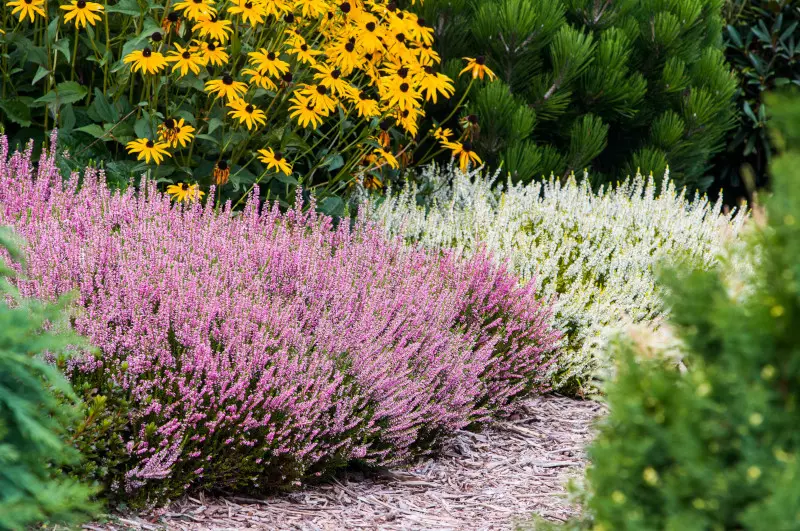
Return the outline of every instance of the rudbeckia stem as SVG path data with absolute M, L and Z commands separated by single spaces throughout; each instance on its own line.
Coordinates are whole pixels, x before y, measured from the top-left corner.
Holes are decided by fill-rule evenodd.
M 75 30 L 75 36 L 73 50 L 72 54 L 71 71 L 71 81 L 74 81 L 75 77 L 75 69 L 77 54 L 79 39 L 79 32 L 78 27 L 76 21 Z

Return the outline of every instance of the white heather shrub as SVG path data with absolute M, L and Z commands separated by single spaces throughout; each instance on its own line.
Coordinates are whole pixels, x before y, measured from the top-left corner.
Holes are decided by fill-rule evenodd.
M 556 297 L 557 321 L 566 335 L 560 372 L 554 376 L 556 386 L 562 389 L 584 386 L 607 365 L 601 357 L 608 340 L 628 325 L 644 323 L 656 329 L 666 314 L 654 280 L 654 269 L 662 259 L 693 261 L 705 267 L 713 267 L 725 254 L 725 243 L 738 233 L 747 215 L 739 210 L 724 213 L 721 201 L 711 205 L 705 197 L 687 198 L 684 191 L 677 191 L 666 175 L 660 188 L 653 178 L 636 177 L 610 188 L 593 192 L 586 176 L 579 180 L 573 177 L 562 183 L 557 179 L 523 185 L 493 186 L 498 174 L 489 179 L 478 170 L 465 174 L 452 165 L 444 167 L 430 166 L 420 176 L 425 189 L 432 190 L 418 206 L 419 187 L 411 184 L 398 194 L 391 194 L 381 203 L 368 205 L 369 214 L 383 223 L 388 233 L 433 248 L 452 248 L 465 255 L 484 245 L 500 260 L 507 260 L 510 268 L 525 280 L 535 278 L 540 294 Z

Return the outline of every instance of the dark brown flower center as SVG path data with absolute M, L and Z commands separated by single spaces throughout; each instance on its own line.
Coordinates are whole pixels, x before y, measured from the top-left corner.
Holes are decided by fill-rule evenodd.
M 151 35 L 151 40 L 154 42 L 159 42 L 161 41 L 163 37 L 161 33 L 157 31 Z
M 365 91 L 361 91 L 359 94 L 359 98 L 362 100 L 368 99 L 368 95 L 367 94 Z
M 148 140 L 146 144 L 146 147 L 149 148 L 153 148 L 154 146 L 154 142 L 152 140 Z
M 348 2 L 344 2 L 339 6 L 342 11 L 342 12 L 346 13 L 350 12 L 351 8 L 350 4 Z
M 308 46 L 306 44 L 302 44 L 300 48 L 303 52 L 309 51 L 308 50 Z
M 289 83 L 291 83 L 293 80 L 293 74 L 290 72 L 288 72 L 284 74 L 282 78 L 284 82 Z
M 181 56 L 182 56 L 183 59 L 189 59 L 191 56 L 190 52 L 186 51 L 184 51 Z
M 232 85 L 233 83 L 233 79 L 230 75 L 226 74 L 224 76 L 223 74 L 222 80 L 223 84 L 228 85 Z
M 207 49 L 212 52 L 216 50 L 216 48 L 215 44 L 211 43 L 210 42 L 207 46 Z
M 354 43 L 350 42 L 349 42 L 345 45 L 345 49 L 349 52 L 353 52 L 355 47 Z
M 253 6 L 252 2 L 249 1 L 245 3 L 244 6 L 247 9 L 252 9 Z
M 402 33 L 398 33 L 396 36 L 396 40 L 399 42 L 403 43 L 405 40 L 405 35 Z
M 267 59 L 270 61 L 274 61 L 276 57 L 275 53 L 271 52 L 269 52 L 267 56 Z
M 389 120 L 384 120 L 379 123 L 380 128 L 384 131 L 387 131 L 391 126 L 391 124 Z
M 478 120 L 478 119 L 477 115 L 473 114 L 471 114 L 467 116 L 467 120 L 468 122 L 473 124 L 477 124 Z
M 189 185 L 186 183 L 182 183 L 181 185 L 181 189 L 184 191 L 188 191 L 189 189 Z
M 175 125 L 175 123 L 173 119 L 171 118 L 169 118 L 165 120 L 164 125 L 167 129 L 173 129 Z
M 426 19 L 425 19 L 421 17 L 419 18 L 418 18 L 417 22 L 419 26 L 424 27 L 426 26 Z
M 82 9 L 86 8 L 86 4 L 85 0 L 79 0 L 77 3 L 77 5 L 78 9 Z
M 252 105 L 248 104 L 245 108 L 245 111 L 249 114 L 253 112 L 254 111 L 254 107 Z
M 410 87 L 408 84 L 408 83 L 403 82 L 399 87 L 400 91 L 404 92 L 404 93 L 408 91 Z
M 339 68 L 335 69 L 331 72 L 331 76 L 333 79 L 337 79 L 341 76 L 341 72 Z
M 284 20 L 286 23 L 290 24 L 294 23 L 295 19 L 295 18 L 294 14 L 290 13 L 289 13 L 285 15 Z
M 226 161 L 222 160 L 218 162 L 217 166 L 220 170 L 224 171 L 228 169 L 228 165 Z
M 369 32 L 373 32 L 375 29 L 376 28 L 376 24 L 374 22 L 370 21 L 365 26 L 365 27 Z
M 283 153 L 279 151 L 275 153 L 274 158 L 277 161 L 281 161 L 283 158 Z
M 366 53 L 364 57 L 369 61 L 372 61 L 373 58 L 373 54 L 371 53 Z
M 475 62 L 479 65 L 485 65 L 486 60 L 485 56 L 478 56 Z
M 398 69 L 397 74 L 400 78 L 406 78 L 409 72 L 407 67 L 402 67 Z
M 473 146 L 471 142 L 468 141 L 463 143 L 462 148 L 464 152 L 470 152 L 473 150 Z
M 327 94 L 327 89 L 325 86 L 319 85 L 316 90 L 319 94 L 323 95 Z
M 147 47 L 143 49 L 142 54 L 143 57 L 147 58 L 151 57 L 152 53 L 152 51 Z
M 434 69 L 429 65 L 427 65 L 423 67 L 423 69 L 425 72 L 425 73 L 430 75 L 434 74 Z
M 172 12 L 168 14 L 167 18 L 169 22 L 174 23 L 178 22 L 179 18 L 179 16 L 177 12 Z

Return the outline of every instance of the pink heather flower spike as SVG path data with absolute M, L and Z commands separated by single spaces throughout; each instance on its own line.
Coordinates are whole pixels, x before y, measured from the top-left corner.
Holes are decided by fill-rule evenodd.
M 0 224 L 12 225 L 27 241 L 26 280 L 19 282 L 24 295 L 50 299 L 74 290 L 76 297 L 71 310 L 75 328 L 101 350 L 99 360 L 89 355 L 72 361 L 70 377 L 77 383 L 89 382 L 103 393 L 122 393 L 130 402 L 125 431 L 119 433 L 124 462 L 111 468 L 120 474 L 103 480 L 147 501 L 180 495 L 187 488 L 267 488 L 317 476 L 354 458 L 389 465 L 426 451 L 435 438 L 487 418 L 522 393 L 546 391 L 560 335 L 552 326 L 551 307 L 534 299 L 534 282 L 524 286 L 483 252 L 469 259 L 406 247 L 363 219 L 334 228 L 331 219 L 303 206 L 299 189 L 295 208 L 281 214 L 277 204 L 260 204 L 255 193 L 240 214 L 232 217 L 229 204 L 217 214 L 209 205 L 175 205 L 147 179 L 121 192 L 108 189 L 103 172 L 91 168 L 64 181 L 55 164 L 56 132 L 36 166 L 31 160 L 32 142 L 25 152 L 9 154 L 7 138 L 0 136 Z

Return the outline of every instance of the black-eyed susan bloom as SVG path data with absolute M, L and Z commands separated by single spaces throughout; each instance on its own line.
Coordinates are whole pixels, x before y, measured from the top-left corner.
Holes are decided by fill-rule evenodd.
M 219 160 L 215 165 L 213 172 L 214 181 L 217 186 L 221 186 L 225 185 L 229 181 L 230 173 L 230 167 L 226 160 Z
M 304 42 L 302 42 L 295 45 L 288 50 L 288 53 L 295 56 L 299 62 L 304 63 L 310 66 L 313 66 L 317 64 L 315 57 L 322 54 L 322 52 L 314 49 Z
M 351 100 L 354 102 L 359 117 L 367 118 L 368 119 L 374 117 L 380 116 L 381 112 L 377 101 L 369 96 L 365 91 L 361 91 L 354 96 L 351 96 Z
M 454 94 L 455 90 L 450 79 L 446 76 L 437 72 L 429 65 L 425 65 L 415 74 L 414 79 L 420 90 L 424 95 L 426 100 L 431 101 L 435 104 L 439 92 L 443 97 L 448 98 Z
M 179 146 L 184 147 L 191 142 L 194 136 L 195 128 L 189 124 L 187 124 L 183 118 L 177 119 L 167 118 L 163 123 L 159 125 L 157 129 L 159 140 L 174 148 Z
M 195 53 L 199 53 L 201 57 L 203 57 L 206 63 L 215 66 L 223 66 L 229 63 L 230 58 L 224 47 L 215 42 L 211 42 L 207 43 L 202 41 L 195 40 L 196 45 L 191 47 L 190 50 Z
M 179 43 L 174 43 L 176 50 L 171 50 L 165 58 L 167 62 L 174 63 L 172 70 L 179 73 L 179 77 L 185 76 L 190 71 L 196 75 L 198 74 L 205 61 L 201 55 L 197 53 L 193 53 L 187 48 L 182 47 Z
M 31 22 L 35 22 L 35 16 L 38 15 L 42 17 L 46 16 L 43 8 L 44 4 L 44 0 L 14 0 L 7 3 L 7 7 L 13 7 L 12 14 L 19 16 L 20 21 L 24 21 L 26 17 L 29 17 Z
M 262 88 L 266 90 L 277 90 L 277 86 L 265 72 L 261 72 L 253 69 L 243 69 L 242 74 L 249 77 L 249 81 L 250 85 Z
M 452 157 L 458 157 L 459 162 L 459 166 L 462 171 L 466 172 L 469 164 L 474 163 L 478 165 L 482 164 L 482 161 L 478 155 L 473 150 L 472 142 L 464 142 L 463 144 L 460 142 L 444 142 L 443 145 L 452 151 Z
M 261 110 L 246 101 L 240 99 L 238 100 L 229 101 L 228 106 L 234 110 L 228 112 L 229 115 L 238 120 L 240 124 L 245 124 L 248 130 L 250 130 L 266 123 L 266 114 Z
M 444 142 L 448 142 L 453 135 L 453 131 L 449 128 L 437 127 L 433 132 L 434 138 L 440 141 Z
M 289 64 L 279 58 L 278 54 L 262 48 L 258 51 L 249 53 L 250 63 L 256 67 L 259 71 L 276 78 L 289 71 Z
M 195 21 L 207 16 L 216 15 L 217 10 L 214 4 L 213 0 L 183 0 L 174 5 L 174 9 L 182 11 L 184 16 L 190 20 Z
M 268 147 L 269 148 L 257 150 L 260 155 L 259 160 L 265 164 L 270 169 L 284 173 L 286 175 L 291 175 L 292 171 L 292 167 L 281 152 L 274 152 L 273 149 Z
M 178 183 L 167 187 L 166 192 L 170 195 L 172 199 L 178 202 L 195 202 L 202 198 L 205 192 L 201 191 L 198 184 Z
M 200 37 L 212 39 L 224 44 L 228 41 L 229 37 L 232 32 L 232 22 L 224 19 L 220 19 L 215 15 L 207 15 L 199 18 L 197 23 L 192 27 L 193 31 L 198 32 Z
M 399 168 L 399 163 L 396 157 L 391 153 L 385 150 L 380 148 L 376 148 L 373 153 L 378 157 L 377 160 L 379 165 L 388 165 L 390 168 L 395 169 Z
M 247 86 L 244 82 L 235 81 L 231 75 L 226 73 L 220 78 L 206 82 L 205 87 L 206 92 L 214 94 L 219 98 L 223 97 L 229 101 L 240 99 L 242 95 L 247 92 Z
M 384 86 L 384 93 L 383 98 L 390 107 L 396 106 L 402 110 L 411 110 L 418 107 L 422 97 L 416 89 L 412 85 L 409 80 L 399 79 Z
M 104 10 L 104 6 L 98 3 L 83 0 L 73 0 L 69 5 L 61 5 L 60 9 L 67 11 L 63 21 L 67 22 L 74 21 L 77 28 L 84 27 L 88 25 L 94 26 L 101 18 L 97 13 Z
M 301 95 L 307 98 L 314 106 L 327 115 L 328 114 L 336 109 L 337 101 L 335 98 L 331 97 L 327 87 L 320 85 L 305 85 L 297 92 Z
M 473 79 L 478 78 L 483 80 L 485 74 L 490 80 L 494 80 L 496 76 L 493 71 L 488 68 L 485 63 L 486 61 L 485 56 L 479 56 L 476 58 L 464 57 L 463 59 L 467 61 L 467 66 L 458 75 L 468 72 L 472 74 Z
M 171 156 L 167 150 L 169 144 L 161 142 L 155 142 L 146 138 L 140 138 L 127 143 L 126 148 L 130 154 L 137 154 L 137 160 L 144 159 L 147 164 L 152 159 L 156 165 L 161 163 L 165 157 Z
M 163 55 L 159 52 L 154 51 L 147 47 L 142 50 L 137 50 L 128 54 L 123 58 L 123 62 L 132 64 L 131 68 L 133 72 L 141 71 L 143 73 L 154 74 L 158 73 L 166 67 L 168 63 Z
M 319 64 L 314 67 L 318 71 L 314 75 L 314 79 L 318 80 L 319 84 L 329 89 L 332 94 L 340 96 L 348 96 L 353 92 L 353 88 L 347 80 L 342 76 L 342 70 L 337 67 L 325 64 Z
M 180 32 L 181 22 L 181 17 L 177 11 L 172 11 L 164 17 L 162 21 L 161 26 L 164 31 L 168 33 L 173 27 L 176 33 Z
M 315 128 L 322 124 L 323 118 L 329 114 L 315 105 L 309 98 L 298 94 L 289 100 L 293 105 L 289 106 L 290 117 L 295 118 L 302 127 L 308 127 Z
M 229 7 L 226 11 L 230 14 L 238 14 L 244 22 L 254 26 L 263 23 L 267 14 L 267 10 L 264 1 L 244 0 L 236 0 L 233 6 Z

